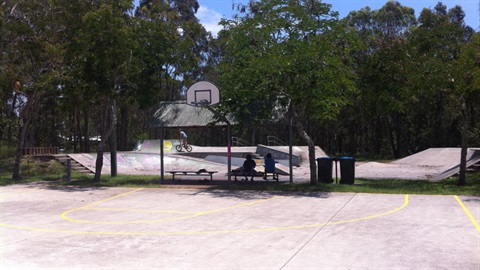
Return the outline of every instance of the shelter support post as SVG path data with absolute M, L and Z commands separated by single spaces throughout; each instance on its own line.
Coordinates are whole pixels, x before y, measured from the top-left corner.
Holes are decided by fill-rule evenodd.
M 164 144 L 165 130 L 162 126 L 160 129 L 160 181 L 163 182 L 164 180 L 164 171 L 165 173 L 164 166 L 164 148 L 163 146 Z
M 110 121 L 113 121 L 113 130 L 111 134 L 109 139 L 110 147 L 110 155 L 111 173 L 111 177 L 116 177 L 117 175 L 117 146 L 116 125 L 116 121 L 111 119 Z M 114 98 L 112 106 L 113 108 L 113 113 L 112 115 L 113 119 L 116 119 L 116 101 Z
M 293 163 L 292 165 L 293 159 L 292 157 L 293 153 L 292 145 L 293 143 L 293 130 L 292 126 L 293 126 L 292 120 L 293 122 L 293 118 L 290 113 L 289 120 L 289 126 L 288 131 L 289 129 L 289 181 L 291 185 L 293 182 Z

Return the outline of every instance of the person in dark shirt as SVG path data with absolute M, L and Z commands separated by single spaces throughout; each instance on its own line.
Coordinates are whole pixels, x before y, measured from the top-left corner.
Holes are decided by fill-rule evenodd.
M 249 153 L 246 157 L 246 159 L 243 164 L 243 171 L 245 178 L 246 181 L 248 181 L 248 175 L 252 176 L 250 180 L 253 181 L 253 176 L 254 178 L 256 170 L 255 172 L 256 163 L 252 158 L 250 154 Z

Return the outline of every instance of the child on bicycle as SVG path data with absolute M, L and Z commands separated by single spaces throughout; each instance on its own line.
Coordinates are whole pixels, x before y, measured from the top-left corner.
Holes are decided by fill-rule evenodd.
M 187 144 L 187 134 L 183 131 L 181 130 L 183 129 L 179 129 L 180 137 L 180 139 L 181 145 L 186 146 Z

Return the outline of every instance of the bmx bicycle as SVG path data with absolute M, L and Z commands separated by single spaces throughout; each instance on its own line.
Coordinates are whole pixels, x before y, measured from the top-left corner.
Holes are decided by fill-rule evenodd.
M 180 144 L 176 146 L 176 150 L 179 152 L 183 151 L 182 150 L 183 147 L 187 152 L 191 152 L 192 150 L 192 146 L 188 144 L 183 144 L 185 145 Z

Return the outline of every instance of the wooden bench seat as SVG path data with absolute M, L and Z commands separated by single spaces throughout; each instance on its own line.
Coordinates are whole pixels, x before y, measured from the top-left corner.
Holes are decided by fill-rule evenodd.
M 175 175 L 180 174 L 178 175 L 193 176 L 205 176 L 209 175 L 210 177 L 210 181 L 213 181 L 213 174 L 218 173 L 218 171 L 208 171 L 204 170 L 192 171 L 180 170 L 177 170 L 173 171 L 168 171 L 166 172 L 172 174 L 172 180 L 175 180 Z
M 266 173 L 262 171 L 255 171 L 253 175 L 251 174 L 253 173 L 247 173 L 245 174 L 243 170 L 240 168 L 238 168 L 231 171 L 231 175 L 235 176 L 234 180 L 237 181 L 237 176 L 243 177 L 247 176 L 248 177 L 254 177 L 252 178 L 258 177 L 262 177 L 264 180 L 269 181 L 268 176 L 272 176 L 274 180 L 279 181 L 279 172 L 277 171 L 274 172 L 276 173 Z

